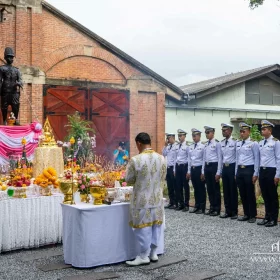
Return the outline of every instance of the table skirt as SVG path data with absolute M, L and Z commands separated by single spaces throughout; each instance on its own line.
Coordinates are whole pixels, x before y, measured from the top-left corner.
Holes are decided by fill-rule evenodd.
M 59 243 L 62 241 L 62 216 L 60 203 L 63 201 L 63 195 L 54 195 L 56 196 L 44 197 L 35 197 L 23 199 L 12 199 L 0 200 L 0 251 L 8 251 L 18 249 L 26 249 L 50 244 Z
M 83 268 L 115 263 L 121 262 L 135 258 L 139 250 L 134 236 L 133 229 L 128 225 L 129 217 L 129 203 L 119 203 L 119 204 L 96 206 L 85 204 L 78 204 L 73 206 L 69 205 L 62 205 L 63 221 L 63 243 L 64 259 L 66 264 L 70 264 L 75 267 Z M 162 227 L 162 231 L 160 243 L 157 253 L 164 254 L 164 227 Z

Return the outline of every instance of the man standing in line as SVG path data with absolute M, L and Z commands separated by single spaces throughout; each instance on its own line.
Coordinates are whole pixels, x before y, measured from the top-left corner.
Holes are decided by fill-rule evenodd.
M 264 139 L 259 143 L 260 157 L 260 166 L 259 181 L 262 194 L 265 204 L 265 218 L 261 221 L 256 224 L 263 225 L 266 227 L 270 227 L 277 226 L 279 206 L 278 195 L 277 190 L 279 181 L 280 173 L 280 141 L 272 136 L 272 130 L 275 125 L 266 120 L 261 121 L 261 132 Z
M 176 190 L 175 192 L 177 197 L 178 207 L 176 210 L 181 210 L 186 213 L 189 209 L 189 198 L 190 196 L 189 181 L 186 177 L 186 176 L 188 169 L 188 147 L 186 143 L 186 134 L 188 133 L 181 129 L 177 130 L 179 140 L 179 144 L 177 144 L 176 153 L 177 153 L 176 164 L 175 172 L 176 186 Z
M 174 172 L 175 174 L 176 155 L 176 151 L 175 134 L 171 133 L 166 133 L 166 137 L 165 147 L 164 147 L 162 152 L 163 156 L 167 158 L 167 177 L 166 175 L 167 184 L 169 199 L 169 203 L 166 208 L 171 209 L 176 209 L 178 205 L 178 202 L 176 198 L 175 187 L 176 182 L 175 181 L 175 177 Z
M 201 214 L 205 213 L 206 198 L 205 179 L 202 180 L 202 172 L 203 158 L 205 146 L 200 141 L 201 137 L 201 133 L 198 129 L 192 128 L 192 136 L 194 143 L 189 146 L 188 161 L 188 168 L 187 179 L 191 179 L 194 190 L 195 204 L 194 208 L 188 212 L 192 213 Z
M 163 188 L 165 187 L 166 169 L 166 165 L 164 157 L 155 152 L 151 147 L 151 141 L 150 136 L 146 133 L 142 132 L 137 135 L 135 139 L 139 154 L 133 157 L 128 164 L 126 172 L 126 181 L 129 185 L 133 185 L 133 190 L 130 207 L 130 219 L 129 224 L 133 229 L 136 239 L 140 246 L 140 251 L 135 260 L 126 262 L 128 265 L 133 266 L 148 264 L 152 261 L 158 261 L 158 257 L 156 251 L 159 244 L 164 214 L 163 193 Z
M 222 123 L 222 133 L 225 138 L 221 142 L 222 158 L 223 164 L 222 173 L 223 191 L 224 197 L 225 213 L 219 217 L 222 218 L 226 218 L 231 217 L 231 219 L 237 219 L 238 209 L 238 193 L 235 178 L 236 153 L 236 139 L 232 138 L 233 125 L 227 124 Z
M 205 146 L 203 163 L 202 172 L 202 180 L 205 177 L 207 187 L 207 191 L 210 203 L 210 207 L 209 211 L 205 212 L 206 215 L 214 216 L 218 216 L 220 214 L 221 204 L 220 182 L 220 177 L 222 169 L 222 159 L 221 146 L 218 140 L 214 139 L 215 132 L 215 128 L 208 126 L 204 126 L 206 137 L 208 140 Z
M 244 212 L 244 216 L 238 218 L 238 221 L 247 221 L 250 223 L 255 223 L 257 211 L 256 210 L 255 184 L 258 178 L 259 170 L 259 147 L 258 143 L 251 140 L 250 137 L 250 132 L 251 126 L 245 123 L 239 123 L 240 131 L 240 135 L 242 140 L 237 142 L 236 147 L 236 180 L 242 202 Z

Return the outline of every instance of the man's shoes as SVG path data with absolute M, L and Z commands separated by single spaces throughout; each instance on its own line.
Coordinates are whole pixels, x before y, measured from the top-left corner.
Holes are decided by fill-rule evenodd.
M 270 227 L 277 226 L 277 221 L 270 221 L 264 226 L 266 227 Z
M 153 262 L 157 262 L 158 260 L 158 255 L 156 254 L 156 250 L 154 250 L 152 249 L 150 253 L 150 261 Z
M 233 220 L 237 219 L 238 217 L 238 215 L 237 214 L 233 214 L 230 218 Z
M 186 208 L 183 206 L 179 206 L 175 208 L 176 211 L 180 211 Z
M 205 212 L 201 209 L 200 209 L 194 213 L 198 214 L 203 214 Z
M 190 213 L 196 213 L 198 210 L 198 208 L 194 208 L 196 207 L 192 208 L 189 212 Z
M 248 223 L 255 223 L 256 222 L 256 218 L 252 217 L 254 218 L 250 218 L 248 221 Z
M 189 207 L 185 207 L 182 211 L 183 212 L 188 212 L 189 211 Z
M 219 214 L 219 212 L 215 211 L 212 212 L 208 215 L 213 216 L 218 216 Z
M 211 210 L 209 210 L 204 213 L 205 215 L 209 215 L 214 211 Z
M 185 206 L 186 211 L 189 211 L 189 206 Z
M 220 215 L 220 218 L 227 218 L 232 217 L 226 213 L 222 214 L 224 215 Z
M 165 209 L 169 209 L 174 206 L 172 205 L 174 204 L 169 203 L 166 207 L 165 205 Z
M 238 217 L 238 221 L 248 221 L 249 219 L 249 217 L 245 215 L 244 216 Z
M 261 221 L 256 224 L 258 225 L 265 225 L 270 222 L 268 221 L 270 220 L 265 219 L 261 220 Z
M 178 208 L 178 206 L 176 205 L 171 206 L 169 209 L 173 209 L 174 210 Z
M 126 261 L 126 264 L 130 266 L 135 266 L 146 265 L 150 264 L 150 260 L 149 257 L 147 257 L 143 259 L 139 256 L 138 256 L 134 259 L 136 260 L 130 261 Z

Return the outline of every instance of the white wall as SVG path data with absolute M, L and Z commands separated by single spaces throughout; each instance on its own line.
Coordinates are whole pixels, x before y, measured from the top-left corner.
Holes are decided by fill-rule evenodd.
M 263 119 L 280 119 L 280 106 L 259 105 L 245 104 L 245 83 L 243 83 L 232 87 L 189 102 L 189 105 L 203 107 L 228 108 L 237 109 L 236 111 L 209 110 L 193 109 L 187 109 L 188 105 L 184 108 L 166 108 L 166 132 L 173 132 L 177 133 L 177 129 L 181 128 L 188 132 L 187 141 L 192 141 L 191 132 L 191 128 L 196 128 L 204 132 L 203 128 L 206 124 L 216 128 L 216 139 L 221 140 L 223 139 L 221 131 L 221 123 L 231 123 L 231 117 L 232 118 L 240 118 L 244 119 L 248 118 Z M 238 122 L 232 123 L 235 127 L 234 131 L 238 135 Z M 247 109 L 253 110 L 256 109 L 256 112 L 237 111 L 238 109 Z M 257 112 L 257 110 L 279 111 L 274 113 Z M 201 140 L 206 141 L 205 135 L 203 132 Z

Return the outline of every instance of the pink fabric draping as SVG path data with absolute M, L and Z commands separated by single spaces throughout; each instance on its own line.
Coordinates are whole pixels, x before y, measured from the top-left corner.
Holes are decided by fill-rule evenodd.
M 42 125 L 36 122 L 30 123 L 32 124 L 21 126 L 0 126 L 0 162 L 2 163 L 9 158 L 9 154 L 18 157 L 22 155 L 23 148 L 21 142 L 22 138 L 26 138 L 27 142 L 25 147 L 27 156 L 29 158 L 33 156 L 35 148 L 38 146 L 38 139 L 42 132 Z

